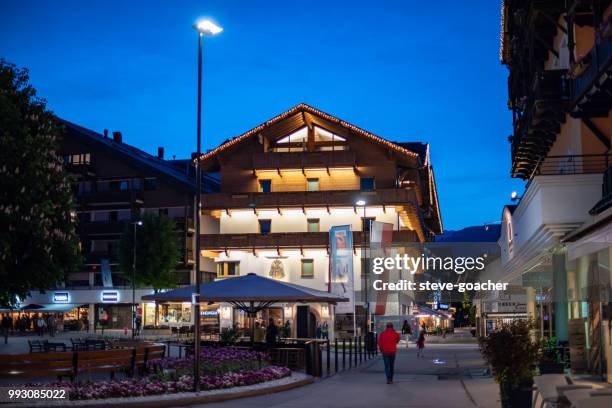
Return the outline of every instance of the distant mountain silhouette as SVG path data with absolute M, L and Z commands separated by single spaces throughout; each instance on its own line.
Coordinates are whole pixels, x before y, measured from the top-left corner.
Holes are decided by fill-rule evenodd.
M 460 230 L 445 230 L 443 234 L 436 237 L 436 242 L 495 242 L 499 239 L 501 228 L 501 224 L 488 224 L 486 225 L 472 226 L 464 228 Z

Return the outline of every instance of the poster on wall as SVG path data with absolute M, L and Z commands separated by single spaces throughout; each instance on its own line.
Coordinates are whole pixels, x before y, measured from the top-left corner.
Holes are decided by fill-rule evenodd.
M 330 227 L 330 292 L 349 299 L 349 302 L 341 302 L 337 304 L 335 310 L 337 314 L 354 313 L 355 304 L 354 297 L 353 251 L 352 235 L 350 225 Z

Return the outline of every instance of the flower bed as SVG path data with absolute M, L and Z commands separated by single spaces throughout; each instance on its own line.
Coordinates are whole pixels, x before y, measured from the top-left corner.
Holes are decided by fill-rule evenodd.
M 27 384 L 27 386 L 38 387 L 67 388 L 69 400 L 79 400 L 145 396 L 193 391 L 193 357 L 187 358 L 164 358 L 152 360 L 147 365 L 149 374 L 139 378 L 129 378 L 121 380 L 76 382 L 59 381 L 48 384 Z M 257 384 L 290 376 L 291 372 L 288 368 L 269 365 L 267 355 L 257 352 L 228 348 L 203 348 L 200 353 L 201 363 L 200 382 L 202 390 L 212 390 Z
M 222 375 L 227 373 L 259 369 L 269 365 L 268 356 L 263 353 L 245 350 L 226 348 L 203 348 L 200 353 L 201 375 Z M 172 371 L 172 375 L 175 379 L 183 375 L 192 374 L 193 361 L 193 357 L 185 358 L 179 358 L 167 357 L 165 358 L 151 360 L 148 364 L 149 371 L 159 371 L 160 369 L 168 375 L 169 371 Z
M 165 380 L 155 377 L 145 377 L 137 379 L 128 379 L 117 381 L 78 382 L 73 383 L 65 381 L 47 384 L 43 386 L 54 388 L 66 388 L 68 392 L 68 399 L 73 400 L 102 399 L 108 398 L 146 396 L 193 391 L 193 377 L 185 375 L 176 380 Z M 290 370 L 284 367 L 269 366 L 258 370 L 227 373 L 223 375 L 207 375 L 201 376 L 201 390 L 212 390 L 257 384 L 290 376 Z M 42 386 L 39 384 L 31 386 Z

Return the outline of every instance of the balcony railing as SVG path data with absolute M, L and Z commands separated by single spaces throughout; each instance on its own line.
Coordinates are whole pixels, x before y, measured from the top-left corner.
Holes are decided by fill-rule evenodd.
M 143 202 L 143 191 L 118 190 L 116 191 L 93 191 L 77 193 L 77 198 L 80 203 L 88 204 L 97 203 L 120 203 Z
M 588 57 L 590 61 L 589 65 L 583 73 L 573 79 L 572 94 L 573 112 L 576 113 L 580 111 L 590 111 L 590 103 L 600 99 L 602 103 L 601 109 L 605 111 L 610 108 L 609 95 L 605 90 L 606 85 L 600 81 L 612 81 L 611 77 L 612 67 L 612 38 L 604 38 L 596 42 Z M 599 106 L 593 106 L 595 113 Z M 603 76 L 607 71 L 607 77 Z
M 205 234 L 201 235 L 201 249 L 215 250 L 236 249 L 242 249 L 246 250 L 262 248 L 326 248 L 329 243 L 329 232 L 292 232 L 290 233 L 282 233 L 260 234 L 251 233 L 243 234 Z M 397 243 L 408 242 L 417 242 L 418 238 L 416 232 L 409 230 L 403 230 L 401 231 L 393 231 L 393 242 Z M 361 246 L 364 238 L 362 231 L 353 231 L 353 244 L 358 247 Z
M 253 155 L 253 169 L 260 169 L 305 168 L 351 167 L 355 166 L 355 153 L 349 150 L 340 150 L 336 151 L 302 152 L 286 153 L 273 152 L 265 153 L 260 153 Z
M 410 189 L 379 189 L 372 191 L 344 190 L 310 191 L 288 192 L 254 193 L 220 193 L 206 194 L 202 196 L 202 208 L 207 209 L 267 208 L 276 208 L 343 205 L 352 206 L 360 199 L 365 199 L 369 205 L 384 205 L 405 204 L 414 201 L 414 194 Z
M 79 222 L 77 226 L 77 232 L 80 234 L 122 234 L 124 231 L 129 221 L 96 221 L 92 222 Z
M 612 162 L 612 153 L 605 153 L 601 154 L 576 155 L 558 156 L 547 156 L 545 160 L 538 165 L 533 175 L 565 175 L 588 174 L 593 174 L 602 173 L 606 171 Z

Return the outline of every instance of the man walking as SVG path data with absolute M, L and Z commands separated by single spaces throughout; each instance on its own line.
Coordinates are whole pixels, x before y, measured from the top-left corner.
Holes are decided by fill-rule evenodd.
M 385 372 L 387 379 L 387 384 L 392 384 L 393 382 L 394 368 L 395 358 L 397 350 L 397 344 L 401 338 L 394 329 L 392 323 L 387 323 L 386 328 L 379 336 L 378 341 L 378 345 L 383 357 Z

